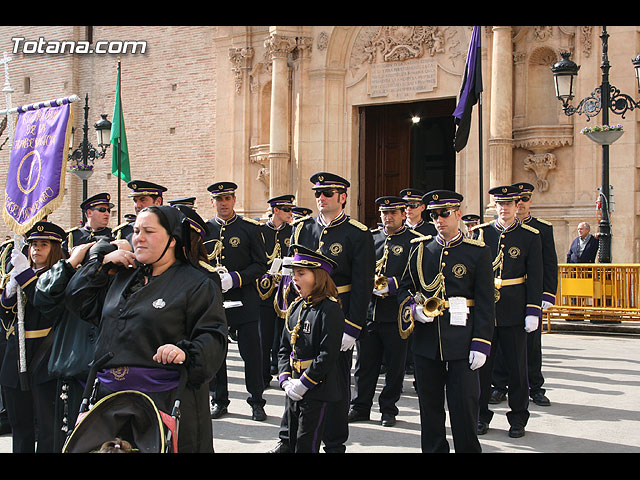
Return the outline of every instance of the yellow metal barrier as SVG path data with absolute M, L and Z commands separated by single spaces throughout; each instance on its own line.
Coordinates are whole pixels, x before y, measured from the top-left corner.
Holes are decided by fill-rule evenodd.
M 551 330 L 551 318 L 569 320 L 640 320 L 640 264 L 558 264 L 558 288 L 555 305 L 545 310 L 548 331 Z

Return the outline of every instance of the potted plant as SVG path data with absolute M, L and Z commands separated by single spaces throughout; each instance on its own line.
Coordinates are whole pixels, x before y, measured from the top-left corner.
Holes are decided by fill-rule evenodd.
M 581 130 L 581 133 L 587 136 L 595 142 L 601 145 L 610 145 L 623 135 L 624 131 L 622 125 L 618 124 L 619 125 L 606 125 L 590 127 L 586 127 Z
M 73 164 L 69 167 L 69 171 L 74 174 L 78 177 L 83 180 L 87 180 L 93 173 L 93 165 L 89 164 L 79 163 L 75 163 L 77 164 Z

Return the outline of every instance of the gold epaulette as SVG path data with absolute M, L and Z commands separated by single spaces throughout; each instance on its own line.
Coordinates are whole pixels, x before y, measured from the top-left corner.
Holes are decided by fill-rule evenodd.
M 292 221 L 291 225 L 295 225 L 297 224 L 305 221 L 312 218 L 311 215 L 307 215 L 302 217 L 301 217 Z
M 522 223 L 521 226 L 525 229 L 530 231 L 536 234 L 539 234 L 539 230 L 535 228 L 530 226 L 530 225 Z
M 336 298 L 332 296 L 328 296 L 327 298 L 332 301 L 334 302 L 338 302 L 338 298 L 337 300 Z
M 215 267 L 214 267 L 207 262 L 206 262 L 203 260 L 199 260 L 199 265 L 205 269 L 211 272 L 216 272 Z
M 549 226 L 553 226 L 554 225 L 550 222 L 546 220 L 536 217 L 535 217 L 539 222 Z
M 485 242 L 475 239 L 465 237 L 464 239 L 463 237 L 463 242 L 469 244 L 478 246 L 483 247 L 485 246 Z
M 380 226 L 374 229 L 369 230 L 373 233 L 381 230 L 383 227 Z
M 14 239 L 10 239 L 5 241 L 1 244 L 0 245 L 0 249 L 2 249 L 9 244 L 13 244 Z
M 475 230 L 479 228 L 491 225 L 496 222 L 494 221 L 496 220 L 491 220 L 491 221 L 483 223 L 483 224 L 476 225 L 469 229 L 471 231 Z
M 255 220 L 252 218 L 246 217 L 242 217 L 242 219 L 250 223 L 252 223 L 256 225 L 261 225 L 261 223 L 256 220 Z
M 408 229 L 411 233 L 417 236 L 422 236 L 422 233 L 417 231 L 413 229 Z
M 368 227 L 358 221 L 351 218 L 349 218 L 349 223 L 364 231 L 368 231 L 369 230 Z
M 129 224 L 129 222 L 125 222 L 123 223 L 122 223 L 112 229 L 112 233 L 118 231 L 118 230 L 123 228 Z
M 425 236 L 421 236 L 410 240 L 410 243 L 416 243 L 432 239 L 434 237 L 431 235 L 427 235 Z
M 77 226 L 72 228 L 71 228 L 67 230 L 65 230 L 65 233 L 69 234 L 70 233 L 73 231 L 78 229 L 82 227 Z

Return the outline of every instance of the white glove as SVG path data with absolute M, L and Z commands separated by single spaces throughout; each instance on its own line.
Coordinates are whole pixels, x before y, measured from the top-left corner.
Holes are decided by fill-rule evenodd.
M 415 309 L 415 320 L 416 320 L 422 323 L 428 323 L 433 322 L 434 318 L 432 317 L 428 317 L 424 314 L 423 307 L 422 305 L 417 305 Z
M 13 248 L 11 252 L 11 264 L 14 266 L 10 273 L 11 276 L 14 277 L 30 268 L 30 264 L 28 259 L 22 252 L 15 248 Z
M 6 285 L 4 290 L 4 294 L 5 298 L 10 298 L 14 296 L 17 292 L 18 286 L 18 284 L 16 280 L 13 276 L 11 276 L 9 281 Z
M 292 276 L 293 272 L 291 264 L 293 260 L 293 257 L 284 257 L 283 259 L 281 273 L 284 276 Z
M 374 289 L 372 293 L 378 296 L 382 296 L 389 293 L 389 288 L 387 284 L 383 289 L 379 290 Z
M 554 305 L 553 303 L 546 301 L 542 301 L 542 310 L 544 310 Z
M 223 273 L 224 274 L 220 275 L 221 278 L 221 282 L 222 292 L 225 293 L 233 287 L 233 280 L 230 274 L 228 273 Z
M 290 382 L 291 387 L 289 391 L 293 394 L 300 397 L 300 400 L 308 390 L 308 387 L 307 387 L 302 383 L 300 379 L 291 379 Z
M 525 318 L 525 331 L 528 333 L 535 331 L 538 327 L 539 320 L 537 316 L 535 315 L 527 315 Z
M 283 382 L 282 386 L 285 392 L 285 393 L 291 400 L 296 401 L 302 400 L 302 396 L 296 393 L 293 389 L 293 385 L 291 380 L 287 380 Z
M 355 344 L 356 340 L 357 339 L 345 333 L 343 333 L 342 341 L 340 350 L 345 351 L 353 348 Z
M 486 361 L 487 356 L 479 351 L 470 350 L 469 361 L 471 370 L 475 370 L 483 366 Z

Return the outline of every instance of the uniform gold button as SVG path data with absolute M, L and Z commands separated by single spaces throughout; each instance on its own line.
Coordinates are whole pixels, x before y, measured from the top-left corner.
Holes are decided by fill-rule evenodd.
M 448 255 L 450 253 L 448 251 L 444 251 L 444 255 Z

